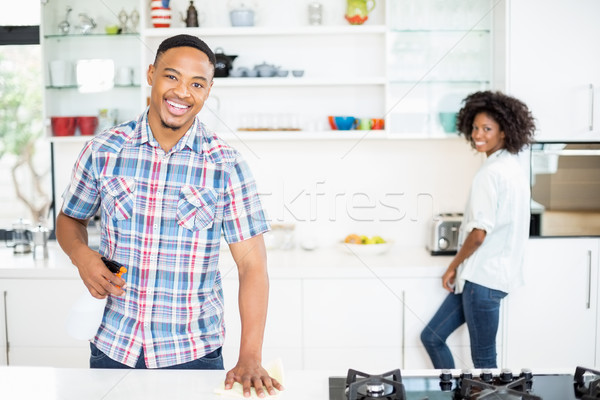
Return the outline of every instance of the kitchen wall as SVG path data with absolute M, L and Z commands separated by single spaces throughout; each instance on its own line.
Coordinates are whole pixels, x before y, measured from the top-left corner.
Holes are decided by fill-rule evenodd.
M 321 245 L 330 245 L 351 233 L 378 235 L 404 245 L 424 246 L 432 216 L 439 212 L 462 211 L 473 175 L 483 160 L 482 156 L 474 152 L 462 138 L 418 140 L 280 140 L 274 141 L 240 140 L 230 141 L 244 156 L 252 168 L 269 218 L 274 222 L 295 223 L 295 237 L 297 245 L 308 239 L 316 240 Z M 55 143 L 55 178 L 58 198 L 68 181 L 73 163 L 83 144 L 75 142 Z

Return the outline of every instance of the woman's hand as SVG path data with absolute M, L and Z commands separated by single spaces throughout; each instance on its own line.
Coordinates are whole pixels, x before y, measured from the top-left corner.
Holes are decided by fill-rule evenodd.
M 442 278 L 442 284 L 445 289 L 452 293 L 454 292 L 454 284 L 456 276 L 456 270 L 457 269 L 450 266 L 443 275 Z

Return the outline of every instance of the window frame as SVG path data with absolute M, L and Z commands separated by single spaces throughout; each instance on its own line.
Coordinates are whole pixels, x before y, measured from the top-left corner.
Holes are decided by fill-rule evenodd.
M 0 26 L 0 45 L 40 45 L 40 25 L 27 25 L 25 26 Z

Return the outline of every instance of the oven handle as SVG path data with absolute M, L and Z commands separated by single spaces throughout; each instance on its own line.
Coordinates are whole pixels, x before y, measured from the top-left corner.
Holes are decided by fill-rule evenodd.
M 4 343 L 6 355 L 6 365 L 8 366 L 10 365 L 9 354 L 8 328 L 8 324 L 7 297 L 8 292 L 6 291 L 7 290 L 3 291 L 3 300 L 4 316 L 5 338 L 5 343 Z
M 592 276 L 592 251 L 588 249 L 588 288 L 587 293 L 586 308 L 589 309 L 591 308 L 591 296 Z

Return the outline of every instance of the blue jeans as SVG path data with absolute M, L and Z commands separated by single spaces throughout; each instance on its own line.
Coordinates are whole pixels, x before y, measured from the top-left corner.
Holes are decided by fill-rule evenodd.
M 186 363 L 163 368 L 161 369 L 183 369 L 206 370 L 223 370 L 224 368 L 222 356 L 222 349 L 220 348 L 210 353 L 199 359 Z M 98 349 L 94 344 L 90 343 L 91 356 L 90 357 L 90 368 L 128 369 L 132 369 L 132 367 L 120 363 L 110 358 Z M 144 359 L 144 354 L 142 349 L 140 356 L 134 368 L 137 369 L 147 369 Z
M 421 340 L 432 361 L 435 369 L 451 369 L 455 368 L 454 360 L 446 341 L 450 334 L 466 322 L 469 333 L 472 360 L 475 368 L 497 368 L 496 357 L 496 337 L 499 321 L 499 313 L 501 301 L 507 294 L 501 291 L 492 289 L 470 282 L 466 280 L 463 293 L 459 294 L 449 294 L 431 320 L 421 333 Z

